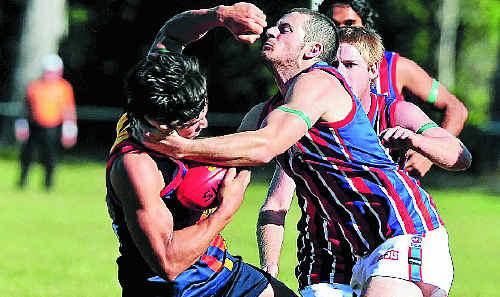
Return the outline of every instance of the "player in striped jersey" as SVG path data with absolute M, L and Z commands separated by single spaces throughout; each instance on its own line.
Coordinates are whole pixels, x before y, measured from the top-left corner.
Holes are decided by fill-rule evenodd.
M 304 9 L 295 9 L 286 14 L 266 32 L 268 38 L 262 48 L 262 55 L 270 66 L 284 100 L 273 105 L 259 129 L 217 137 L 193 140 L 180 137 L 174 133 L 159 141 L 143 136 L 144 143 L 149 147 L 168 155 L 218 164 L 244 166 L 264 164 L 276 158 L 283 170 L 295 182 L 302 216 L 298 224 L 299 233 L 298 266 L 296 272 L 301 289 L 313 284 L 331 282 L 351 270 L 342 263 L 340 257 L 347 254 L 357 261 L 352 269 L 356 274 L 355 289 L 364 296 L 379 296 L 381 290 L 392 296 L 428 296 L 427 286 L 437 286 L 449 290 L 452 270 L 450 257 L 443 257 L 439 268 L 447 274 L 440 280 L 423 268 L 425 279 L 419 274 L 422 264 L 416 252 L 425 250 L 425 259 L 436 260 L 428 255 L 428 243 L 423 237 L 431 238 L 432 251 L 444 256 L 448 252 L 446 233 L 442 227 L 442 222 L 429 195 L 415 181 L 398 168 L 382 147 L 379 140 L 359 102 L 344 79 L 335 69 L 323 61 L 334 62 L 338 43 L 335 26 L 326 16 Z M 463 148 L 458 141 L 434 137 L 428 138 L 412 133 L 393 135 L 387 139 L 391 144 L 411 147 L 431 159 L 438 158 L 449 167 L 462 167 Z M 406 265 L 403 270 L 381 269 L 386 252 L 389 258 L 396 258 L 396 253 Z M 406 244 L 406 254 L 391 251 Z
M 459 135 L 467 118 L 467 109 L 462 102 L 452 94 L 441 84 L 436 80 L 430 77 L 420 66 L 410 59 L 401 56 L 395 52 L 386 51 L 379 69 L 379 78 L 375 84 L 377 93 L 388 95 L 395 98 L 399 98 L 403 99 L 403 90 L 408 91 L 424 102 L 430 103 L 435 107 L 443 112 L 443 118 L 441 126 L 455 136 Z M 320 12 L 330 17 L 340 26 L 374 27 L 374 20 L 377 14 L 372 8 L 367 0 L 325 0 L 319 7 Z M 423 177 L 432 166 L 432 162 L 420 154 L 410 150 L 409 155 L 409 159 L 405 166 L 407 171 L 413 176 L 419 178 Z
M 120 118 L 117 127 L 117 137 L 109 156 L 106 176 L 108 209 L 113 222 L 113 228 L 120 242 L 120 256 L 117 261 L 119 269 L 119 280 L 123 290 L 122 296 L 158 297 L 165 296 L 187 297 L 210 296 L 296 296 L 292 291 L 272 277 L 229 253 L 219 232 L 229 223 L 241 203 L 250 178 L 249 172 L 244 170 L 237 174 L 234 168 L 229 169 L 219 191 L 220 204 L 217 208 L 204 212 L 187 208 L 177 200 L 176 192 L 188 167 L 185 162 L 158 154 L 142 145 L 133 133 L 146 130 L 157 138 L 174 132 L 187 138 L 195 138 L 206 125 L 207 101 L 206 78 L 200 73 L 197 60 L 183 55 L 180 50 L 189 42 L 199 39 L 211 28 L 229 23 L 228 28 L 237 36 L 238 30 L 245 31 L 244 39 L 258 37 L 258 24 L 255 37 L 248 34 L 255 31 L 255 22 L 265 23 L 262 12 L 251 4 L 241 3 L 230 6 L 221 6 L 211 9 L 184 12 L 171 18 L 159 33 L 147 57 L 134 68 L 127 80 L 127 113 Z M 181 37 L 175 34 L 182 32 Z
M 385 95 L 375 93 L 372 87 L 376 82 L 379 66 L 383 58 L 384 49 L 381 38 L 373 29 L 356 27 L 344 27 L 339 30 L 340 44 L 338 58 L 341 64 L 345 67 L 344 74 L 362 104 L 365 111 L 377 134 L 384 136 L 402 128 L 407 129 L 415 133 L 433 137 L 449 137 L 451 142 L 455 138 L 436 124 L 419 108 L 414 104 Z M 405 169 L 406 151 L 392 153 L 393 159 L 401 162 L 401 169 Z M 462 170 L 470 166 L 465 162 L 461 164 L 465 167 L 455 167 L 449 168 L 438 160 L 435 164 L 448 170 Z M 464 146 L 464 158 L 470 160 L 470 155 Z
M 350 83 L 354 93 L 358 95 L 363 107 L 377 134 L 381 131 L 398 126 L 412 131 L 426 136 L 437 137 L 449 137 L 451 142 L 455 139 L 443 129 L 438 127 L 416 106 L 411 103 L 399 100 L 383 95 L 371 93 L 370 87 L 377 76 L 379 64 L 384 51 L 381 39 L 373 30 L 354 27 L 346 27 L 339 30 L 340 48 L 338 54 L 338 59 L 345 68 L 343 72 Z M 278 166 L 273 177 L 267 198 L 261 209 L 258 228 L 259 244 L 263 268 L 269 271 L 273 275 L 277 274 L 279 258 L 282 244 L 284 220 L 292 199 L 295 187 L 293 180 L 284 173 Z M 336 291 L 346 296 L 352 296 L 352 289 L 349 285 L 351 276 L 348 272 L 344 280 L 338 276 L 329 283 L 318 284 L 305 287 L 301 292 L 306 296 L 312 291 L 331 292 Z M 352 266 L 348 253 L 342 256 L 337 252 L 337 265 Z M 273 104 L 277 99 L 268 100 L 267 107 Z M 404 157 L 404 153 L 398 154 Z M 463 166 L 469 166 L 465 162 Z M 468 154 L 465 149 L 464 154 Z

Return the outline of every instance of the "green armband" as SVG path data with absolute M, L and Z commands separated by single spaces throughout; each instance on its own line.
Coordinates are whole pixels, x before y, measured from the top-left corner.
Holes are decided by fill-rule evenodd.
M 428 123 L 427 123 L 421 126 L 416 132 L 416 134 L 421 134 L 425 131 L 431 128 L 439 127 L 436 123 L 432 122 Z
M 432 80 L 432 85 L 431 90 L 427 99 L 427 103 L 428 102 L 432 104 L 433 104 L 436 102 L 438 94 L 439 85 L 439 81 L 438 81 L 435 79 Z
M 306 115 L 301 111 L 285 107 L 286 106 L 280 106 L 276 108 L 282 111 L 294 114 L 301 118 L 306 124 L 308 129 L 310 129 L 312 126 L 311 121 L 307 115 Z

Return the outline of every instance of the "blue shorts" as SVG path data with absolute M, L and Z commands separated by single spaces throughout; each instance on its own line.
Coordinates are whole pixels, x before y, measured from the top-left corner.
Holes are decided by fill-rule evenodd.
M 270 284 L 273 288 L 276 296 L 288 297 L 297 295 L 282 283 L 275 279 L 265 272 L 251 265 L 244 263 L 240 257 L 229 256 L 234 264 L 229 272 L 225 267 L 224 271 L 216 275 L 216 277 L 206 282 L 197 282 L 193 280 L 190 284 L 184 285 L 180 289 L 177 282 L 168 282 L 158 277 L 151 278 L 146 282 L 137 283 L 133 285 L 130 283 L 126 284 L 122 284 L 123 288 L 122 295 L 124 297 L 210 297 L 258 297 Z M 188 278 L 187 271 L 179 275 L 184 283 Z
M 295 293 L 284 284 L 269 274 L 254 266 L 240 261 L 239 266 L 229 284 L 221 293 L 216 296 L 221 297 L 254 297 L 258 296 L 270 285 L 274 292 L 274 297 L 298 297 Z

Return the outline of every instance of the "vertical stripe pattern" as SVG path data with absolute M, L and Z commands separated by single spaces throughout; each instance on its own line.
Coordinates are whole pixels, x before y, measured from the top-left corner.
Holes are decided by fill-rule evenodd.
M 382 147 L 370 120 L 364 112 L 358 99 L 354 97 L 343 77 L 334 68 L 322 63 L 314 65 L 310 70 L 320 70 L 328 72 L 342 83 L 353 98 L 353 109 L 344 120 L 337 122 L 318 122 L 292 147 L 276 158 L 279 164 L 296 183 L 298 200 L 302 215 L 297 225 L 299 236 L 297 242 L 298 265 L 296 271 L 300 287 L 320 282 L 335 282 L 346 283 L 349 279 L 355 256 L 364 256 L 388 238 L 402 234 L 423 234 L 440 226 L 440 219 L 428 195 L 392 161 L 387 151 Z M 371 116 L 383 118 L 374 111 Z

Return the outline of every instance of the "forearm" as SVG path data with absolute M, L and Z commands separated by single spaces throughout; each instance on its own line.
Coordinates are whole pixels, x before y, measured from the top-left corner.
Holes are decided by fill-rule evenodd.
M 460 101 L 454 97 L 454 100 L 449 100 L 448 104 L 444 110 L 443 119 L 441 125 L 442 129 L 443 128 L 455 136 L 459 135 L 463 128 L 468 116 L 468 111 L 464 104 Z
M 435 164 L 447 170 L 462 170 L 467 169 L 470 165 L 470 161 L 471 159 L 470 154 L 463 144 L 458 139 L 450 137 L 434 137 L 419 135 L 414 135 L 410 148 L 421 154 L 431 160 Z
M 178 148 L 179 153 L 176 157 L 226 166 L 253 166 L 267 164 L 280 152 L 274 148 L 268 137 L 256 131 L 247 131 L 239 133 L 204 139 L 188 140 L 187 145 L 183 145 Z
M 220 11 L 224 9 L 224 5 L 212 8 L 186 11 L 173 17 L 166 22 L 157 34 L 151 48 L 157 47 L 161 44 L 165 45 L 166 38 L 171 38 L 170 42 L 178 42 L 181 50 L 188 44 L 194 41 L 201 39 L 209 30 L 222 25 L 219 15 Z
M 206 219 L 194 225 L 178 230 L 174 231 L 171 237 L 165 244 L 164 255 L 159 259 L 162 259 L 161 270 L 163 276 L 170 280 L 174 280 L 178 275 L 187 269 L 198 260 L 201 255 L 207 250 L 211 242 L 222 230 L 229 222 L 231 218 L 216 211 Z
M 261 267 L 272 275 L 276 277 L 278 273 L 279 264 L 279 260 L 281 252 L 282 245 L 284 237 L 284 226 L 279 224 L 275 224 L 268 222 L 262 218 L 262 211 L 259 217 L 257 228 L 257 238 L 259 250 L 260 260 Z

